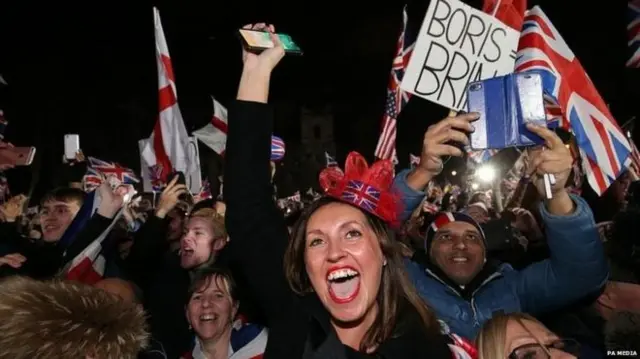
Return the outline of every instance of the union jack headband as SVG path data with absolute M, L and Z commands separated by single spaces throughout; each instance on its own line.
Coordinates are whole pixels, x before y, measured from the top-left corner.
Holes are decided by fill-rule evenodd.
M 399 199 L 391 190 L 393 179 L 393 163 L 388 160 L 379 160 L 369 167 L 363 156 L 356 152 L 351 152 L 346 159 L 344 172 L 336 166 L 327 167 L 320 173 L 319 182 L 326 195 L 357 207 L 380 218 L 388 224 L 394 226 L 398 224 L 397 220 L 399 211 Z

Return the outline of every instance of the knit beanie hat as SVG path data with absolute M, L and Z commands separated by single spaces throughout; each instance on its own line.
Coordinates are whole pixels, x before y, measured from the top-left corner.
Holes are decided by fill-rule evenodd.
M 446 225 L 453 222 L 458 221 L 464 222 L 468 223 L 472 225 L 477 229 L 481 236 L 483 241 L 483 245 L 484 245 L 486 249 L 486 238 L 484 233 L 480 225 L 470 216 L 464 213 L 460 212 L 441 212 L 436 214 L 434 219 L 429 226 L 426 233 L 425 238 L 424 244 L 425 252 L 428 254 L 434 238 L 437 231 Z

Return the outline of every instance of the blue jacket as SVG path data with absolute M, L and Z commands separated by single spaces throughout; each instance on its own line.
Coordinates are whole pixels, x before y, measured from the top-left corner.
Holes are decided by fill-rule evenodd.
M 465 298 L 462 290 L 451 285 L 449 281 L 439 277 L 434 270 L 426 269 L 414 262 L 407 260 L 406 266 L 409 276 L 421 296 L 450 328 L 452 332 L 473 340 L 484 322 L 491 318 L 494 312 L 501 311 L 505 313 L 526 312 L 534 315 L 559 308 L 600 289 L 608 279 L 608 266 L 592 212 L 586 202 L 581 197 L 571 196 L 576 205 L 575 213 L 567 216 L 551 215 L 542 204 L 540 210 L 545 227 L 547 241 L 550 248 L 550 258 L 529 266 L 523 270 L 517 271 L 507 264 L 502 264 L 485 274 L 486 278 Z M 413 190 L 406 183 L 407 170 L 396 176 L 394 186 L 402 195 L 406 209 L 404 213 L 407 217 L 423 198 L 424 194 Z

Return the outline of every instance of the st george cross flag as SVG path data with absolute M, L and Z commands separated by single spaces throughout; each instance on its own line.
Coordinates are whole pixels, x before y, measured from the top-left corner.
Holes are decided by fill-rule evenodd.
M 543 88 L 547 94 L 554 97 L 566 116 L 581 151 L 586 174 L 591 186 L 598 194 L 602 194 L 629 164 L 630 145 L 601 97 L 578 60 L 540 7 L 537 6 L 527 12 L 520 39 L 515 72 L 535 70 L 543 76 Z
M 226 147 L 227 129 L 227 109 L 216 100 L 215 98 L 211 97 L 213 104 L 213 114 L 210 123 L 203 127 L 193 132 L 193 136 L 199 139 L 203 143 L 220 155 L 223 155 Z
M 123 167 L 116 163 L 108 162 L 92 157 L 88 157 L 87 172 L 82 180 L 85 192 L 94 191 L 104 180 L 108 179 L 117 186 L 122 184 L 129 185 L 133 185 L 139 182 L 139 180 L 131 169 Z
M 155 39 L 159 90 L 158 95 L 159 116 L 146 146 L 142 151 L 142 155 L 147 165 L 148 169 L 156 174 L 157 182 L 166 182 L 168 177 L 174 170 L 186 173 L 190 173 L 190 166 L 188 154 L 188 135 L 178 104 L 174 73 L 158 9 L 154 8 Z
M 228 122 L 227 115 L 227 109 L 214 98 L 212 96 L 213 108 L 213 115 L 210 123 L 199 129 L 193 132 L 193 136 L 220 155 L 223 157 L 226 149 L 227 131 L 227 126 Z M 276 136 L 272 136 L 271 153 L 271 161 L 279 161 L 284 157 L 285 151 L 285 144 L 282 139 Z
M 396 54 L 393 60 L 387 93 L 384 116 L 383 116 L 381 132 L 375 152 L 375 156 L 381 159 L 388 159 L 392 160 L 396 157 L 396 124 L 397 118 L 403 108 L 409 101 L 411 94 L 402 90 L 400 85 L 404 76 L 405 70 L 408 64 L 415 44 L 415 38 L 409 36 L 407 29 L 407 24 L 408 18 L 406 6 L 403 9 L 403 27 L 397 42 L 397 49 Z
M 640 68 L 640 0 L 629 0 L 628 5 L 629 23 L 627 27 L 628 37 L 628 45 L 632 54 L 626 65 L 627 67 L 634 68 Z

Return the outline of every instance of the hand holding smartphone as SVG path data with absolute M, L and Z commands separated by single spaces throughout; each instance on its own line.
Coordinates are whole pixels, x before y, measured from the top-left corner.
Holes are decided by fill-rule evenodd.
M 35 156 L 36 151 L 36 147 L 11 147 L 7 146 L 0 149 L 0 166 L 27 166 L 31 165 Z
M 245 29 L 239 29 L 239 35 L 242 40 L 244 45 L 247 50 L 255 53 L 259 53 L 267 49 L 272 48 L 275 46 L 272 40 L 269 32 Z M 302 49 L 294 42 L 290 35 L 278 33 L 276 34 L 281 42 L 286 54 L 302 55 L 303 53 Z

